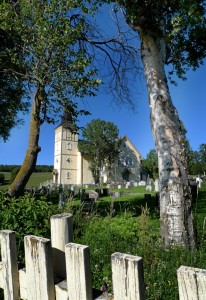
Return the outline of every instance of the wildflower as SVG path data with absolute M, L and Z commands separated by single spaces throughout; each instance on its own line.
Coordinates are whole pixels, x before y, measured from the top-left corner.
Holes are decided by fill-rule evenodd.
M 104 293 L 108 292 L 107 291 L 107 287 L 104 283 L 101 287 L 101 291 Z

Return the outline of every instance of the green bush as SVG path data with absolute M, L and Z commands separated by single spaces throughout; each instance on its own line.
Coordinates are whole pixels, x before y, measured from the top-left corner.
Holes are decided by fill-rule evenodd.
M 5 179 L 5 175 L 1 173 L 0 174 L 0 184 L 4 184 Z
M 18 166 L 13 168 L 12 167 L 11 173 L 10 182 L 11 184 L 14 180 L 16 176 L 20 169 L 20 167 Z
M 23 197 L 8 199 L 4 193 L 0 192 L 0 230 L 7 229 L 15 231 L 16 235 L 17 245 L 18 258 L 20 263 L 24 263 L 24 246 L 23 241 L 25 235 L 33 235 L 45 237 L 50 239 L 50 218 L 52 214 L 58 213 L 56 207 L 50 203 L 43 197 L 37 199 L 29 194 L 26 193 Z

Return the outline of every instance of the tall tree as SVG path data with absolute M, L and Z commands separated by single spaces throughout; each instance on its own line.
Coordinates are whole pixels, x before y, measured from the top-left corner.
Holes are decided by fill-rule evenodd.
M 94 119 L 89 123 L 85 127 L 82 134 L 83 140 L 79 141 L 79 149 L 84 155 L 88 155 L 90 163 L 90 169 L 96 184 L 100 182 L 100 173 L 105 165 L 110 171 L 111 165 L 115 157 L 117 157 L 119 153 L 119 144 L 121 139 L 118 138 L 119 131 L 117 127 L 114 123 L 98 119 Z
M 151 149 L 153 150 L 150 150 L 145 159 L 142 160 L 142 167 L 144 168 L 151 178 L 155 179 L 158 178 L 158 161 L 157 154 L 155 149 Z
M 10 52 L 12 61 L 20 70 L 12 69 L 13 75 L 20 76 L 24 82 L 25 86 L 30 93 L 31 106 L 30 131 L 27 151 L 20 171 L 9 189 L 8 194 L 12 196 L 20 194 L 23 190 L 36 164 L 37 157 L 40 150 L 39 143 L 40 126 L 45 122 L 54 122 L 55 114 L 59 114 L 63 109 L 69 111 L 74 119 L 78 113 L 77 106 L 73 100 L 74 97 L 82 97 L 85 95 L 93 95 L 99 83 L 96 77 L 96 72 L 94 68 L 87 68 L 90 64 L 90 59 L 77 37 L 81 36 L 85 31 L 89 31 L 89 25 L 86 20 L 86 15 L 94 11 L 80 1 L 37 1 L 19 0 L 16 5 L 9 2 L 1 2 L 0 6 L 1 22 L 1 27 L 7 32 L 14 32 L 21 37 L 21 43 L 17 44 Z M 25 57 L 23 63 L 16 55 L 18 51 L 22 52 Z
M 12 62 L 11 51 L 16 48 L 17 44 L 20 44 L 21 42 L 20 38 L 14 32 L 10 31 L 5 31 L 0 28 L 0 38 L 1 42 L 0 47 L 0 139 L 5 141 L 9 138 L 11 129 L 15 126 L 21 124 L 23 120 L 18 116 L 18 112 L 26 113 L 28 110 L 28 103 L 26 100 L 22 101 L 21 97 L 23 93 L 23 83 L 19 77 L 14 75 L 11 71 L 11 69 L 15 69 L 16 73 L 20 70 L 19 66 Z M 18 58 L 18 60 L 24 60 L 21 51 L 15 51 L 15 54 Z
M 96 59 L 95 50 L 100 50 L 104 58 L 102 64 L 108 61 L 111 67 L 108 73 L 111 77 L 110 85 L 113 85 L 115 75 L 117 78 L 117 82 L 125 82 L 125 70 L 127 70 L 127 63 L 134 67 L 131 63 L 134 53 L 133 48 L 125 45 L 122 40 L 110 38 L 103 39 L 101 34 L 91 22 L 93 16 L 96 10 L 97 1 L 83 1 L 77 0 L 67 1 L 47 0 L 39 1 L 20 0 L 15 3 L 11 1 L 0 2 L 1 26 L 6 32 L 15 31 L 17 35 L 21 37 L 21 43 L 17 45 L 11 52 L 12 60 L 17 66 L 21 66 L 22 72 L 12 69 L 12 74 L 21 77 L 28 92 L 30 92 L 31 108 L 30 129 L 28 146 L 24 161 L 19 173 L 10 188 L 8 192 L 10 196 L 17 195 L 22 192 L 28 180 L 34 169 L 40 148 L 39 143 L 40 127 L 45 122 L 51 123 L 55 121 L 56 117 L 60 115 L 63 110 L 72 115 L 73 121 L 77 119 L 79 113 L 88 113 L 83 110 L 79 111 L 77 98 L 81 98 L 85 96 L 93 96 L 97 88 L 101 81 L 97 79 L 97 71 L 95 65 Z M 128 92 L 122 83 L 115 86 L 117 91 L 125 90 L 121 95 L 123 99 Z M 25 58 L 23 64 L 15 54 L 17 50 L 23 53 Z M 94 61 L 94 65 L 90 64 Z M 119 72 L 122 68 L 123 72 Z
M 175 71 L 178 76 L 183 78 L 187 70 L 191 65 L 195 69 L 202 63 L 206 55 L 206 36 L 205 0 L 175 0 L 169 1 L 155 0 L 139 0 L 135 1 L 125 0 L 114 1 L 119 4 L 125 16 L 127 22 L 140 37 L 141 50 L 141 54 L 148 93 L 151 123 L 158 158 L 158 162 L 160 185 L 160 210 L 161 232 L 162 238 L 165 246 L 172 244 L 178 244 L 190 248 L 195 248 L 195 237 L 193 223 L 192 207 L 191 206 L 192 200 L 187 171 L 187 166 L 184 141 L 184 136 L 177 111 L 173 104 L 170 94 L 165 71 L 165 64 L 172 64 L 172 71 L 168 74 L 171 76 Z

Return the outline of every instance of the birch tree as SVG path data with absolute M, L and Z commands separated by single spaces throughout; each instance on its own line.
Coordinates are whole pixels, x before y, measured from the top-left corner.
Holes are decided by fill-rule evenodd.
M 137 0 L 135 1 L 125 0 L 114 1 L 119 4 L 120 9 L 123 13 L 127 22 L 139 36 L 141 49 L 141 58 L 143 63 L 149 101 L 151 126 L 154 138 L 156 150 L 158 158 L 158 163 L 160 186 L 160 211 L 161 235 L 165 246 L 173 244 L 182 245 L 189 248 L 195 248 L 195 236 L 193 224 L 192 205 L 192 197 L 188 177 L 184 138 L 178 113 L 172 101 L 168 85 L 168 77 L 171 77 L 175 72 L 180 78 L 184 78 L 189 67 L 197 68 L 203 61 L 206 55 L 206 22 L 205 13 L 206 3 L 202 0 L 173 0 L 169 1 L 155 0 Z M 172 67 L 167 76 L 166 75 L 165 66 L 169 63 Z

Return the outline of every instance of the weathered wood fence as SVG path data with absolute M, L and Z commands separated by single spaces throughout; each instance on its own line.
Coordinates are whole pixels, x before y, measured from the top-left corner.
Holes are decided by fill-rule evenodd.
M 72 243 L 72 214 L 60 214 L 51 217 L 51 240 L 45 238 L 33 236 L 25 236 L 25 269 L 18 270 L 16 251 L 16 240 L 14 231 L 4 230 L 0 231 L 1 251 L 0 276 L 0 286 L 4 291 L 4 299 L 9 300 L 25 299 L 32 300 L 88 300 L 99 299 L 130 300 L 145 300 L 144 286 L 143 265 L 142 258 L 140 257 L 119 253 L 112 254 L 111 259 L 112 271 L 113 295 L 111 298 L 103 295 L 97 297 L 93 295 L 91 276 L 89 253 L 89 247 L 87 246 Z M 179 288 L 179 300 L 201 300 L 206 299 L 206 270 L 181 266 L 177 272 Z

